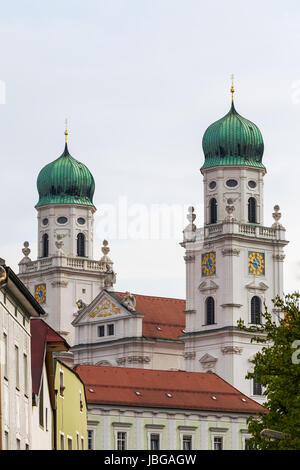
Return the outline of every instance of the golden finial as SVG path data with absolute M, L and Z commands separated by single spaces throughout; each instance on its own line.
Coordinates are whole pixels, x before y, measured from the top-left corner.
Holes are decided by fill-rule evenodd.
M 232 102 L 234 99 L 234 95 L 235 91 L 234 84 L 234 74 L 232 74 L 231 77 L 232 84 L 231 88 L 230 92 L 231 90 L 232 98 Z
M 68 121 L 66 118 L 65 123 L 65 134 L 64 132 L 65 136 L 65 141 L 67 145 L 68 133 Z

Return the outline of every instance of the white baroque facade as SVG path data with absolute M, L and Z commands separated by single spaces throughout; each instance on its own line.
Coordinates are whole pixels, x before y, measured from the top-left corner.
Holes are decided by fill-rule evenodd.
M 266 306 L 275 319 L 277 314 L 272 303 L 274 297 L 283 293 L 283 272 L 284 246 L 288 243 L 285 239 L 285 229 L 279 222 L 281 216 L 279 206 L 275 206 L 273 215 L 274 221 L 273 225 L 268 227 L 264 225 L 264 208 L 263 179 L 267 171 L 261 162 L 263 147 L 261 135 L 255 125 L 238 115 L 232 105 L 231 111 L 225 117 L 208 128 L 203 139 L 203 145 L 206 161 L 201 170 L 203 177 L 204 201 L 203 227 L 196 227 L 194 209 L 190 206 L 188 216 L 189 224 L 184 231 L 184 238 L 181 245 L 185 248 L 186 274 L 186 332 L 184 336 L 186 365 L 186 371 L 210 371 L 214 372 L 247 395 L 262 403 L 263 399 L 259 385 L 244 378 L 248 372 L 253 371 L 252 359 L 260 348 L 259 344 L 251 343 L 252 334 L 248 328 L 261 322 L 261 313 Z M 243 153 L 238 142 L 238 137 L 241 133 L 247 144 Z M 247 329 L 242 331 L 238 327 L 238 322 L 241 318 Z M 257 137 L 253 141 L 253 132 Z
M 29 256 L 31 251 L 28 242 L 24 243 L 23 252 L 24 256 L 19 264 L 19 276 L 29 290 L 43 307 L 47 315 L 46 320 L 50 326 L 66 339 L 69 344 L 73 345 L 75 340 L 74 329 L 71 324 L 78 311 L 77 302 L 90 303 L 103 288 L 112 289 L 116 277 L 112 268 L 113 264 L 107 255 L 109 251 L 106 240 L 103 244 L 103 255 L 101 259 L 95 261 L 93 250 L 94 228 L 94 214 L 96 209 L 92 201 L 94 190 L 94 180 L 88 169 L 70 155 L 66 144 L 64 152 L 58 159 L 44 167 L 40 172 L 37 183 L 39 195 L 39 201 L 36 206 L 38 223 L 38 255 L 36 260 L 32 260 Z

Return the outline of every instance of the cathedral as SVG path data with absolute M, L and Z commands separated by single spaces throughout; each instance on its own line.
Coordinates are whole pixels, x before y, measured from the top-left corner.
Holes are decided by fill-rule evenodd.
M 188 223 L 184 230 L 182 244 L 186 266 L 186 300 L 141 295 L 130 292 L 115 291 L 116 277 L 108 241 L 103 240 L 102 255 L 96 260 L 93 249 L 95 207 L 93 203 L 95 181 L 88 168 L 69 154 L 66 129 L 64 150 L 61 156 L 44 167 L 38 175 L 37 184 L 39 198 L 36 205 L 38 226 L 38 253 L 36 261 L 30 258 L 29 242 L 24 242 L 23 257 L 19 264 L 19 277 L 46 311 L 45 321 L 73 347 L 62 359 L 71 366 L 90 365 L 160 370 L 215 373 L 241 392 L 259 402 L 263 403 L 263 391 L 258 381 L 244 380 L 253 366 L 251 361 L 261 346 L 251 342 L 250 326 L 259 324 L 265 306 L 276 316 L 272 301 L 275 296 L 283 294 L 283 268 L 285 240 L 285 229 L 280 223 L 280 208 L 276 204 L 273 215 L 274 221 L 271 227 L 264 226 L 264 178 L 266 171 L 263 161 L 264 143 L 259 127 L 236 112 L 233 87 L 230 111 L 226 115 L 209 126 L 204 134 L 202 143 L 204 155 L 201 170 L 203 178 L 204 203 L 203 226 L 197 226 L 194 208 L 190 207 L 187 215 Z M 248 329 L 242 331 L 238 327 L 239 318 L 243 320 Z

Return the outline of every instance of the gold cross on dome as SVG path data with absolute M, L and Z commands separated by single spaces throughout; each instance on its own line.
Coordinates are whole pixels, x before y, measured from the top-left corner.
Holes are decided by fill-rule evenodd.
M 65 119 L 65 134 L 64 132 L 65 136 L 65 141 L 67 144 L 68 134 L 68 121 L 69 120 Z
M 235 90 L 234 85 L 234 74 L 232 74 L 230 78 L 231 78 L 232 83 L 231 90 L 232 98 L 232 102 L 234 99 L 234 94 Z

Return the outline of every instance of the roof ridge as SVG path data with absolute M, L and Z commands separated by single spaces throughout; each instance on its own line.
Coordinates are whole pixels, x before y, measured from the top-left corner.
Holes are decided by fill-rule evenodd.
M 132 295 L 142 297 L 146 297 L 150 299 L 159 299 L 164 300 L 177 301 L 184 302 L 187 300 L 183 299 L 175 298 L 171 297 L 155 296 L 140 294 L 132 293 Z M 125 294 L 125 292 L 115 291 L 116 294 Z
M 200 390 L 180 389 L 166 388 L 168 387 L 162 388 L 151 387 L 126 385 L 98 384 L 96 385 L 92 383 L 90 384 L 84 382 L 86 387 L 92 387 L 96 388 L 99 387 L 103 388 L 120 389 L 126 388 L 126 389 L 142 391 L 143 390 L 148 391 L 173 392 L 183 393 L 206 394 L 213 394 L 217 395 L 218 393 L 223 395 L 232 396 L 247 396 L 241 392 L 238 393 L 230 392 L 206 390 Z M 252 398 L 246 397 L 250 400 Z

